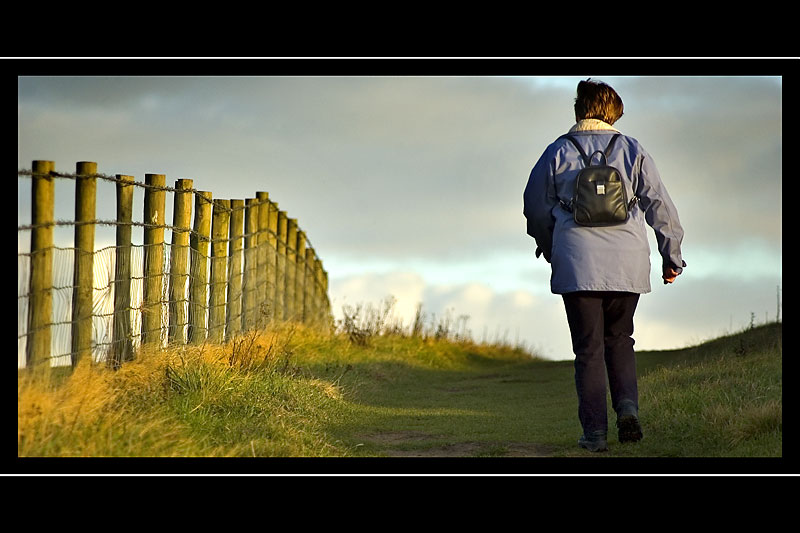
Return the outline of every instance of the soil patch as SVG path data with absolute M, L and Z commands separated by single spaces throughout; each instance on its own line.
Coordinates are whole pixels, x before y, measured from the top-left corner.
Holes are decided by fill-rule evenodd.
M 363 438 L 372 442 L 384 445 L 391 445 L 430 439 L 435 437 L 435 435 L 412 431 L 395 431 L 393 432 L 385 432 L 367 435 Z
M 465 442 L 421 448 L 406 449 L 396 447 L 405 444 L 422 443 L 437 436 L 422 432 L 408 431 L 395 431 L 372 434 L 364 436 L 365 440 L 387 447 L 382 451 L 391 457 L 474 457 L 478 456 L 505 457 L 548 457 L 553 452 L 549 447 L 534 443 L 504 443 L 500 444 L 491 442 Z
M 480 453 L 483 447 L 480 443 L 468 442 L 421 449 L 406 450 L 396 449 L 385 450 L 388 456 L 395 457 L 472 457 Z
M 510 443 L 505 446 L 506 450 L 505 457 L 547 457 L 551 455 L 554 450 L 554 447 L 533 443 Z

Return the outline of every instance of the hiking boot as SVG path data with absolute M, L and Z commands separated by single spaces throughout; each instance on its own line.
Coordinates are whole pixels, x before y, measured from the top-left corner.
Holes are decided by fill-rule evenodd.
M 629 442 L 636 442 L 643 438 L 642 428 L 639 422 L 638 411 L 634 403 L 630 401 L 621 402 L 617 415 L 618 438 L 620 443 Z
M 600 452 L 608 450 L 607 437 L 607 432 L 599 430 L 581 436 L 578 442 L 579 446 L 593 452 Z

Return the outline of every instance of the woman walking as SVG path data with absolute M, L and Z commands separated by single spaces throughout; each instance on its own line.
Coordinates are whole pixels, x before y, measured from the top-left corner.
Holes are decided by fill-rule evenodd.
M 562 296 L 569 325 L 575 361 L 575 382 L 578 399 L 578 415 L 583 431 L 578 444 L 591 451 L 608 450 L 607 432 L 606 378 L 611 392 L 612 407 L 617 414 L 618 442 L 639 441 L 643 435 L 640 423 L 633 332 L 633 319 L 640 294 L 650 292 L 650 252 L 645 225 L 653 228 L 662 260 L 662 277 L 665 284 L 673 283 L 686 265 L 681 256 L 681 244 L 684 233 L 677 213 L 651 157 L 637 140 L 612 127 L 623 114 L 623 103 L 616 91 L 607 84 L 589 79 L 578 84 L 574 108 L 576 122 L 565 136 L 561 136 L 547 147 L 533 168 L 523 195 L 527 232 L 537 243 L 536 257 L 542 255 L 551 266 L 551 292 Z M 614 196 L 616 190 L 626 202 L 620 220 L 590 226 L 577 213 L 587 212 Z M 618 178 L 592 178 L 588 186 L 593 196 L 583 208 L 575 192 L 576 180 L 581 169 L 595 165 L 594 160 L 616 170 Z M 622 183 L 621 189 L 614 189 L 614 179 Z

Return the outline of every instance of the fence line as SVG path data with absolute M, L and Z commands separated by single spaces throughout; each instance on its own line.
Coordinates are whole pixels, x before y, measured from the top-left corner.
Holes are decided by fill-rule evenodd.
M 56 172 L 52 161 L 34 161 L 30 170 L 18 170 L 18 178 L 31 178 L 31 224 L 18 226 L 18 233 L 30 232 L 30 251 L 18 251 L 18 367 L 45 368 L 63 363 L 74 365 L 87 356 L 115 368 L 133 359 L 143 343 L 159 346 L 227 342 L 243 332 L 267 328 L 277 321 L 294 321 L 328 329 L 332 325 L 327 274 L 303 230 L 263 190 L 246 199 L 214 199 L 211 192 L 195 189 L 192 179 L 178 179 L 173 187 L 167 186 L 164 174 L 146 174 L 144 182 L 137 182 L 133 176 L 119 174 L 112 176 L 97 173 L 96 162 L 77 162 L 75 174 Z M 54 220 L 55 179 L 75 180 L 75 220 Z M 116 220 L 101 220 L 96 217 L 97 179 L 113 183 L 116 189 Z M 95 229 L 99 224 L 116 227 L 115 245 L 95 250 Z M 54 247 L 53 228 L 61 226 L 74 226 L 74 247 Z M 134 220 L 133 195 L 135 188 L 145 190 L 141 222 Z M 172 193 L 172 224 L 165 223 L 167 193 Z M 132 227 L 143 227 L 143 244 L 132 243 Z M 171 243 L 165 240 L 165 230 L 171 231 Z

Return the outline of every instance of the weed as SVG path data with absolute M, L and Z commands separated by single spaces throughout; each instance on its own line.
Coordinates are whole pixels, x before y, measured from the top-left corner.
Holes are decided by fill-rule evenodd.
M 364 305 L 359 303 L 355 306 L 343 305 L 343 319 L 339 322 L 338 329 L 354 344 L 361 346 L 368 346 L 371 338 L 381 335 L 393 335 L 402 334 L 402 326 L 400 321 L 389 322 L 392 314 L 396 299 L 390 296 L 385 299 L 377 308 L 370 304 Z
M 513 346 L 508 339 L 508 330 L 501 339 L 499 335 L 492 341 L 486 339 L 485 332 L 483 341 L 478 342 L 473 339 L 471 330 L 467 327 L 471 316 L 463 314 L 454 317 L 454 309 L 448 309 L 437 317 L 436 313 L 427 313 L 423 311 L 423 303 L 418 303 L 413 320 L 406 327 L 402 320 L 393 315 L 393 310 L 396 300 L 393 296 L 387 296 L 377 308 L 371 304 L 346 305 L 342 306 L 343 318 L 335 323 L 334 334 L 343 336 L 353 345 L 361 347 L 374 347 L 376 338 L 419 339 L 426 342 L 437 342 L 470 345 L 481 345 L 500 350 L 509 349 L 527 353 L 531 357 L 535 357 L 523 343 L 516 342 Z

